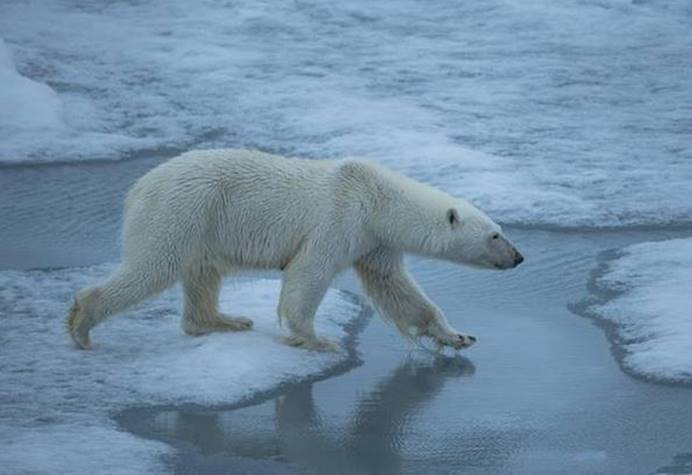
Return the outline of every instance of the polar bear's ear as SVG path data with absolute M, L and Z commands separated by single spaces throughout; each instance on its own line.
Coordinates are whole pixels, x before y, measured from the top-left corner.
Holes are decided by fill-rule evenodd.
M 451 208 L 447 211 L 446 216 L 447 222 L 449 223 L 452 228 L 454 228 L 458 227 L 461 223 L 457 210 L 453 208 Z

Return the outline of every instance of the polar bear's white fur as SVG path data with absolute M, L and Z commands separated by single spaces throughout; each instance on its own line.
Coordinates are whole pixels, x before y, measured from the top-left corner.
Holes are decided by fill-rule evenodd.
M 79 291 L 67 319 L 68 332 L 79 348 L 90 348 L 89 331 L 101 321 L 182 280 L 184 295 L 182 329 L 190 335 L 251 329 L 253 322 L 243 317 L 221 314 L 216 306 L 221 282 L 225 274 L 251 268 L 284 270 L 278 317 L 287 323 L 291 334 L 286 338 L 289 344 L 317 350 L 331 349 L 332 344 L 315 336 L 312 318 L 334 276 L 352 265 L 378 310 L 408 337 L 430 336 L 440 345 L 462 348 L 471 345 L 476 338 L 458 333 L 449 325 L 439 308 L 429 301 L 404 268 L 402 254 L 412 253 L 480 267 L 504 269 L 516 266 L 523 259 L 494 222 L 471 204 L 364 160 L 314 160 L 290 159 L 255 151 L 233 150 L 209 150 L 186 153 L 151 170 L 132 187 L 126 200 L 123 234 L 124 262 L 104 284 Z

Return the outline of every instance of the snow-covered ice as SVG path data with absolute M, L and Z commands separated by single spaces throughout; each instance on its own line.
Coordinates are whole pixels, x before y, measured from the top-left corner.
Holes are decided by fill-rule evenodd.
M 4 42 L 0 37 L 0 137 L 3 143 L 2 149 L 6 155 L 27 153 L 24 146 L 35 139 L 41 141 L 48 137 L 54 136 L 65 128 L 62 116 L 62 105 L 55 91 L 45 84 L 34 81 L 18 73 L 11 54 Z
M 624 352 L 623 365 L 636 374 L 657 380 L 692 383 L 692 238 L 663 241 L 640 243 L 624 248 L 616 258 L 606 263 L 605 272 L 596 279 L 596 285 L 613 296 L 606 301 L 592 306 L 590 310 L 616 326 L 616 343 Z
M 28 131 L 39 134 L 47 130 L 59 129 L 63 126 L 61 114 L 61 105 L 56 93 L 48 86 L 31 80 L 19 74 L 16 69 L 12 56 L 1 37 L 0 39 L 0 83 L 2 87 L 0 91 L 0 130 L 9 137 L 17 133 L 24 133 Z
M 211 335 L 195 338 L 184 335 L 179 326 L 179 292 L 175 289 L 133 311 L 113 318 L 93 332 L 94 351 L 77 351 L 65 335 L 63 320 L 72 295 L 79 288 L 104 278 L 111 265 L 58 270 L 8 271 L 0 273 L 0 300 L 3 312 L 0 325 L 0 467 L 12 473 L 91 473 L 105 469 L 114 473 L 141 473 L 156 469 L 167 449 L 165 445 L 143 440 L 118 430 L 108 416 L 110 412 L 126 406 L 162 403 L 232 404 L 283 383 L 321 374 L 352 357 L 346 350 L 333 354 L 316 353 L 288 347 L 278 341 L 283 332 L 278 326 L 276 315 L 279 281 L 264 279 L 239 282 L 226 287 L 222 293 L 221 309 L 253 318 L 256 328 L 249 332 Z M 317 332 L 341 341 L 347 336 L 347 327 L 364 315 L 362 305 L 356 298 L 337 290 L 330 290 L 320 308 L 316 320 Z
M 690 105 L 692 64 L 692 12 L 685 2 L 572 0 L 556 1 L 493 0 L 487 3 L 440 1 L 433 6 L 410 0 L 275 3 L 270 1 L 202 2 L 159 0 L 147 2 L 4 1 L 0 7 L 0 29 L 21 76 L 51 87 L 62 106 L 63 129 L 59 133 L 11 135 L 0 129 L 0 162 L 124 159 L 158 149 L 173 152 L 200 147 L 255 147 L 296 156 L 321 157 L 365 155 L 468 198 L 505 223 L 557 226 L 613 226 L 690 223 L 692 203 L 686 190 L 692 178 Z

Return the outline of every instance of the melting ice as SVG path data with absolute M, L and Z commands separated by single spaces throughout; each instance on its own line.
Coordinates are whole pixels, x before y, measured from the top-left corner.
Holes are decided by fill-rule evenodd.
M 31 112 L 37 123 L 8 124 L 0 120 L 0 160 L 6 162 L 64 160 L 123 159 L 155 149 L 175 151 L 198 147 L 226 146 L 251 147 L 309 157 L 365 155 L 470 199 L 504 223 L 569 227 L 690 223 L 692 200 L 687 190 L 692 179 L 692 61 L 692 10 L 685 2 L 569 0 L 564 2 L 505 0 L 478 3 L 393 1 L 373 2 L 189 2 L 184 0 L 141 2 L 26 2 L 14 0 L 0 6 L 0 30 L 15 62 L 1 66 L 22 76 L 2 75 L 3 85 L 36 106 Z M 45 133 L 36 134 L 38 122 L 61 125 Z
M 0 319 L 0 401 L 2 408 L 0 415 L 0 467 L 12 473 L 51 473 L 66 472 L 93 473 L 109 466 L 116 471 L 144 473 L 161 460 L 156 456 L 165 451 L 163 445 L 139 439 L 114 427 L 108 412 L 133 404 L 173 403 L 232 404 L 285 382 L 318 375 L 354 357 L 345 351 L 334 354 L 316 353 L 288 347 L 277 341 L 283 333 L 275 320 L 279 283 L 274 280 L 259 280 L 239 283 L 224 289 L 221 298 L 221 309 L 253 318 L 256 328 L 251 332 L 216 334 L 195 338 L 183 335 L 179 323 L 179 294 L 174 290 L 134 311 L 115 317 L 93 331 L 94 351 L 77 351 L 66 336 L 63 322 L 71 297 L 77 289 L 106 277 L 110 265 L 75 269 L 0 273 L 0 301 L 6 312 Z M 320 308 L 315 322 L 317 332 L 339 340 L 346 337 L 346 327 L 363 316 L 363 307 L 355 298 L 340 291 L 330 290 Z
M 603 290 L 614 294 L 607 302 L 593 306 L 591 310 L 616 326 L 618 344 L 624 351 L 623 363 L 628 369 L 640 375 L 659 380 L 692 383 L 692 307 L 690 303 L 690 290 L 692 286 L 692 238 L 665 241 L 640 243 L 625 248 L 618 257 L 608 263 L 606 271 L 596 282 Z

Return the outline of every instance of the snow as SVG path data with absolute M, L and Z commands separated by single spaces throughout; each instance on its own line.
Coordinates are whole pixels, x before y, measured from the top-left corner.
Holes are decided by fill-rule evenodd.
M 3 140 L 3 150 L 21 150 L 23 144 L 38 136 L 50 136 L 64 127 L 62 115 L 62 105 L 55 91 L 45 84 L 34 81 L 18 73 L 11 54 L 4 41 L 0 37 L 0 136 Z
M 692 270 L 692 238 L 654 242 L 647 242 L 626 247 L 616 259 L 608 262 L 606 272 L 598 278 L 596 283 L 602 290 L 614 292 L 614 297 L 606 302 L 593 306 L 591 310 L 606 320 L 615 324 L 617 337 L 616 343 L 624 352 L 623 363 L 626 368 L 644 377 L 671 382 L 692 382 Z
M 35 84 L 50 84 L 62 108 L 62 128 L 57 132 L 12 134 L 0 128 L 0 164 L 131 158 L 162 150 L 171 154 L 192 148 L 228 146 L 258 148 L 296 156 L 321 157 L 364 155 L 470 199 L 503 223 L 565 227 L 649 225 L 690 223 L 692 200 L 686 191 L 692 178 L 692 156 L 689 106 L 692 44 L 691 9 L 671 2 L 534 1 L 496 0 L 480 4 L 443 1 L 431 6 L 407 0 L 335 2 L 190 2 L 179 0 L 140 2 L 79 2 L 6 0 L 0 8 L 0 28 L 20 74 Z
M 20 473 L 43 474 L 69 473 L 80 474 L 109 473 L 109 474 L 136 475 L 144 473 L 160 473 L 164 472 L 161 460 L 168 452 L 165 444 L 146 440 L 118 430 L 110 422 L 97 420 L 91 422 L 68 424 L 46 424 L 29 428 L 12 427 L 12 434 L 0 432 L 0 439 L 3 448 L 0 458 L 3 473 L 14 474 Z
M 333 354 L 315 353 L 289 347 L 278 342 L 284 333 L 278 326 L 275 312 L 280 282 L 264 279 L 237 283 L 225 286 L 221 298 L 221 309 L 253 318 L 256 328 L 249 332 L 211 335 L 195 338 L 184 335 L 179 326 L 179 291 L 175 289 L 133 311 L 113 318 L 92 332 L 94 351 L 77 351 L 65 335 L 63 320 L 72 295 L 77 289 L 103 278 L 112 269 L 110 265 L 57 270 L 7 271 L 0 273 L 0 300 L 5 313 L 0 321 L 0 447 L 0 465 L 11 472 L 70 473 L 94 473 L 98 467 L 122 473 L 142 473 L 160 469 L 161 455 L 167 453 L 167 446 L 143 440 L 119 430 L 108 417 L 109 413 L 124 406 L 169 403 L 232 404 L 288 381 L 298 380 L 322 373 L 350 358 L 345 349 Z M 319 309 L 316 321 L 316 332 L 341 341 L 346 335 L 345 327 L 362 314 L 362 307 L 355 297 L 331 289 Z
M 22 133 L 27 129 L 33 132 L 40 133 L 42 129 L 58 129 L 62 127 L 61 110 L 61 105 L 56 93 L 48 86 L 31 80 L 19 74 L 16 69 L 10 52 L 2 39 L 0 37 L 0 82 L 3 86 L 0 90 L 0 128 L 9 136 L 13 133 Z

